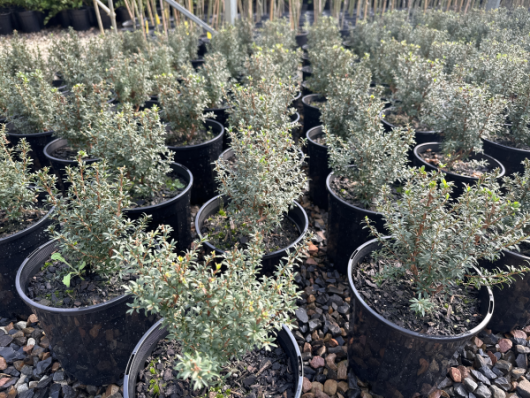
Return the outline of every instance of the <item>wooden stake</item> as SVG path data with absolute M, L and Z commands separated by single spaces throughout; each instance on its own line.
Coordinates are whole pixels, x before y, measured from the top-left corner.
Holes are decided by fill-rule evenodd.
M 147 0 L 146 5 L 148 12 L 149 17 L 152 26 L 155 26 L 155 22 L 153 16 L 150 4 L 149 0 L 148 2 Z
M 100 30 L 101 34 L 104 35 L 105 35 L 105 33 L 101 19 L 101 17 L 98 4 L 96 0 L 93 0 L 96 16 Z

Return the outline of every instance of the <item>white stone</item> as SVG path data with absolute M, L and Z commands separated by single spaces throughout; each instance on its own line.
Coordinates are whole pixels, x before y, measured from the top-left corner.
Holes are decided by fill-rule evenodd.
M 35 346 L 36 344 L 36 342 L 34 338 L 29 338 L 27 341 L 26 346 Z
M 34 389 L 37 388 L 39 382 L 37 381 L 33 381 L 29 382 L 29 387 L 30 389 Z
M 14 389 L 18 389 L 18 387 L 24 384 L 28 376 L 23 374 L 21 374 L 19 379 L 16 383 L 14 387 L 16 388 Z
M 20 394 L 23 392 L 28 390 L 29 389 L 28 384 L 24 384 L 26 383 L 22 384 L 17 388 L 17 393 Z
M 20 321 L 16 323 L 15 326 L 17 329 L 21 330 L 27 327 L 27 322 L 23 321 Z

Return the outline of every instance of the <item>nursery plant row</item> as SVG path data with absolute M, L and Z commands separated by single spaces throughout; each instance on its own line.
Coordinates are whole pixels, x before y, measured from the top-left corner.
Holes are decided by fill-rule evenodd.
M 369 384 L 376 397 L 500 396 L 499 390 L 529 397 L 527 370 L 499 344 L 486 345 L 492 367 L 475 367 L 469 381 L 444 381 L 461 364 L 456 358 L 477 334 L 511 333 L 524 352 L 529 342 L 513 333 L 530 324 L 528 260 L 530 149 L 530 85 L 527 56 L 530 49 L 530 13 L 522 8 L 460 14 L 432 10 L 424 13 L 392 12 L 359 24 L 345 37 L 334 18 L 322 16 L 301 35 L 287 20 L 266 21 L 259 29 L 243 18 L 206 41 L 193 25 L 181 23 L 165 34 L 146 35 L 140 30 L 96 37 L 84 44 L 73 30 L 56 41 L 44 56 L 17 35 L 3 43 L 0 59 L 0 112 L 2 119 L 0 147 L 0 266 L 1 318 L 25 320 L 36 314 L 54 355 L 68 376 L 90 386 L 116 382 L 125 373 L 123 396 L 252 396 L 318 397 L 326 393 L 305 384 L 304 369 L 324 367 L 300 352 L 297 327 L 305 333 L 321 322 L 322 308 L 299 307 L 315 295 L 326 307 L 324 347 L 335 348 L 339 337 L 347 349 L 347 370 L 353 378 Z M 312 203 L 327 214 L 326 253 L 336 273 L 348 279 L 348 306 L 338 286 L 334 297 L 327 289 L 298 291 L 303 264 L 313 264 L 314 240 L 302 197 L 307 183 Z M 11 342 L 0 354 L 10 364 L 27 351 Z M 511 368 L 496 382 L 485 382 L 498 360 Z M 240 360 L 256 374 L 240 383 L 237 377 Z M 343 371 L 326 362 L 326 375 L 332 375 Z M 352 380 L 344 396 L 359 396 Z M 190 205 L 201 206 L 192 223 Z M 345 339 L 337 319 L 346 318 Z M 18 329 L 0 329 L 5 334 L 16 334 Z M 343 396 L 329 387 L 327 396 Z

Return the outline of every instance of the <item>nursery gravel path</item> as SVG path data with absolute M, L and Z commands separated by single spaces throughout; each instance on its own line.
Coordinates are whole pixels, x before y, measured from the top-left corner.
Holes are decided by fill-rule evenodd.
M 348 293 L 347 278 L 338 274 L 327 260 L 326 251 L 326 235 L 327 213 L 312 204 L 306 195 L 301 202 L 309 216 L 311 229 L 315 237 L 309 249 L 310 254 L 295 279 L 303 292 L 295 317 L 299 328 L 293 331 L 302 353 L 304 368 L 303 398 L 381 398 L 370 392 L 370 386 L 347 372 L 346 334 L 348 329 L 350 299 Z M 85 385 L 66 376 L 59 363 L 52 358 L 49 348 L 49 342 L 33 314 L 27 321 L 0 320 L 0 398 L 122 398 L 122 383 L 99 386 Z M 530 398 L 530 373 L 528 369 L 530 350 L 530 326 L 509 335 L 495 335 L 484 332 L 469 342 L 461 353 L 456 354 L 448 363 L 448 375 L 438 386 L 438 390 L 428 398 L 452 397 L 463 398 Z M 194 206 L 192 212 L 193 218 L 200 207 Z

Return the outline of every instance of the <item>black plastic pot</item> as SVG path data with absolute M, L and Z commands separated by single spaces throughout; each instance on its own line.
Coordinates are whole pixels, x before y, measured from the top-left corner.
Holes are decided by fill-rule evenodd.
M 291 132 L 293 139 L 296 143 L 298 143 L 302 135 L 302 127 L 300 124 L 300 116 L 298 112 L 295 112 L 295 113 L 289 116 L 291 120 Z
M 111 20 L 109 15 L 104 11 L 100 8 L 99 9 L 100 15 L 102 23 L 104 29 L 110 29 L 111 25 Z M 94 7 L 90 7 L 88 8 L 89 12 L 89 17 L 90 23 L 91 25 L 99 28 L 96 12 Z
M 82 7 L 78 9 L 70 9 L 69 12 L 70 22 L 75 31 L 84 31 L 89 30 L 91 26 L 89 12 L 88 8 Z
M 1 10 L 0 11 L 0 35 L 9 35 L 13 33 L 14 27 L 12 21 L 12 12 L 8 9 L 3 9 Z
M 191 60 L 191 63 L 193 67 L 197 72 L 201 66 L 205 63 L 205 60 L 203 59 L 198 59 L 194 60 Z
M 314 94 L 312 90 L 307 86 L 307 82 L 303 81 L 302 81 L 301 85 L 302 91 L 301 90 L 302 97 L 308 96 L 309 95 Z
M 39 12 L 35 11 L 17 11 L 17 17 L 21 30 L 26 33 L 31 33 L 38 32 L 42 29 L 43 25 L 43 14 Z
M 56 150 L 67 145 L 68 144 L 67 139 L 59 138 L 52 141 L 44 147 L 43 153 L 47 160 L 51 165 L 54 172 L 58 177 L 58 185 L 62 190 L 65 194 L 69 186 L 68 184 L 64 182 L 64 181 L 67 176 L 64 170 L 66 166 L 77 167 L 78 163 L 77 160 L 69 160 L 57 158 L 52 155 Z M 86 159 L 84 163 L 90 164 L 99 161 L 99 159 Z
M 126 21 L 131 20 L 131 18 L 128 11 L 126 7 L 125 7 L 122 6 L 115 9 L 116 17 L 117 21 L 122 23 Z
M 493 295 L 490 289 L 482 288 L 480 292 L 481 306 L 481 313 L 485 316 L 482 322 L 475 328 L 457 336 L 434 336 L 413 332 L 401 327 L 386 319 L 369 307 L 355 287 L 352 277 L 357 265 L 365 258 L 380 247 L 379 243 L 374 239 L 358 247 L 351 256 L 348 269 L 351 302 L 348 341 L 348 351 L 349 369 L 362 380 L 371 384 L 373 393 L 386 397 L 412 397 L 421 392 L 421 396 L 426 396 L 446 377 L 447 369 L 446 361 L 452 358 L 455 353 L 469 343 L 470 339 L 484 329 L 490 320 L 494 305 Z
M 141 337 L 153 324 L 155 320 L 154 316 L 147 317 L 137 312 L 127 316 L 126 311 L 130 308 L 127 304 L 132 303 L 133 297 L 129 295 L 119 296 L 104 303 L 88 307 L 71 309 L 47 307 L 29 298 L 26 294 L 29 281 L 42 267 L 44 263 L 58 247 L 56 241 L 49 241 L 30 254 L 20 267 L 16 276 L 16 288 L 19 295 L 37 317 L 49 340 L 53 358 L 59 361 L 67 374 L 85 384 L 100 385 L 118 381 L 127 363 L 131 351 Z
M 519 149 L 499 144 L 493 141 L 483 138 L 483 145 L 484 153 L 496 159 L 503 164 L 507 176 L 516 173 L 524 174 L 524 167 L 522 163 L 525 158 L 530 158 L 530 150 Z
M 295 36 L 297 47 L 301 48 L 305 45 L 307 44 L 308 32 L 306 31 L 301 31 Z
M 323 126 L 318 126 L 313 128 L 306 133 L 307 142 L 309 173 L 309 190 L 310 196 L 314 204 L 325 210 L 328 208 L 328 195 L 326 191 L 326 180 L 331 171 L 328 165 L 329 159 L 327 147 L 316 142 L 315 139 L 324 134 L 323 131 Z
M 367 217 L 373 222 L 373 226 L 380 232 L 385 233 L 383 214 L 352 205 L 336 194 L 331 185 L 336 178 L 335 173 L 330 173 L 326 181 L 326 187 L 328 194 L 328 219 L 327 242 L 327 254 L 330 261 L 334 263 L 334 268 L 338 270 L 341 274 L 346 274 L 353 248 L 360 246 L 364 243 L 374 237 L 370 235 L 370 230 L 366 228 L 365 219 Z
M 308 65 L 307 66 L 303 66 L 301 69 L 302 71 L 303 81 L 305 81 L 310 77 L 312 76 L 312 66 Z
M 226 111 L 231 108 L 233 107 L 231 106 L 225 106 L 227 107 L 217 108 L 205 108 L 204 113 L 214 112 L 215 116 L 215 121 L 219 122 L 225 129 L 229 127 L 228 119 L 229 115 L 230 114 Z M 228 134 L 224 133 L 223 144 L 223 149 L 225 149 L 229 147 L 229 139 Z
M 71 25 L 69 13 L 69 10 L 61 10 L 59 14 L 61 23 L 61 27 L 64 29 L 68 29 Z
M 287 217 L 296 224 L 300 234 L 298 238 L 288 246 L 277 251 L 265 254 L 262 259 L 262 273 L 269 274 L 267 273 L 274 272 L 281 259 L 287 256 L 287 252 L 295 245 L 302 241 L 307 232 L 309 225 L 308 217 L 304 209 L 296 202 L 294 202 L 294 207 L 287 213 Z M 200 238 L 203 239 L 202 227 L 205 220 L 219 211 L 222 197 L 218 195 L 207 202 L 201 207 L 195 218 L 195 228 Z M 212 245 L 210 242 L 206 241 L 204 245 L 207 252 L 213 251 L 221 255 L 224 251 Z M 228 202 L 225 198 L 224 203 Z
M 125 371 L 123 387 L 124 388 L 123 395 L 124 398 L 135 398 L 137 378 L 139 372 L 145 368 L 145 362 L 154 350 L 159 341 L 165 338 L 168 333 L 166 329 L 161 326 L 163 320 L 160 320 L 148 330 L 133 350 Z M 298 345 L 290 329 L 285 324 L 278 333 L 276 341 L 280 347 L 284 350 L 290 361 L 290 368 L 295 376 L 293 390 L 295 393 L 293 398 L 300 398 L 302 394 L 303 378 L 303 364 Z
M 419 167 L 424 166 L 427 171 L 432 171 L 437 170 L 437 168 L 424 160 L 420 155 L 430 149 L 435 152 L 440 150 L 440 142 L 431 142 L 418 145 L 414 148 L 414 166 Z M 471 185 L 475 184 L 478 180 L 478 178 L 465 176 L 450 172 L 445 172 L 445 177 L 446 181 L 451 181 L 455 182 L 452 195 L 453 199 L 463 194 L 464 184 Z M 496 179 L 500 180 L 505 174 L 505 169 L 502 163 L 490 156 L 483 154 L 473 154 L 469 159 L 487 160 L 492 167 L 492 169 L 499 168 L 500 172 Z
M 319 94 L 312 94 L 304 96 L 302 99 L 304 116 L 304 133 L 313 128 L 320 125 L 321 123 L 320 119 L 321 115 L 320 109 L 312 104 L 315 103 L 323 103 L 326 101 L 325 97 Z
M 223 148 L 224 127 L 216 121 L 210 119 L 206 119 L 206 126 L 212 129 L 215 137 L 211 140 L 201 144 L 185 146 L 168 146 L 168 148 L 174 152 L 174 161 L 187 167 L 191 172 L 194 178 L 194 182 L 191 193 L 191 204 L 201 204 L 210 199 L 216 194 L 216 186 L 215 175 L 213 162 L 219 158 Z
M 25 138 L 30 146 L 31 150 L 29 154 L 33 161 L 32 168 L 35 172 L 46 166 L 49 166 L 50 164 L 48 160 L 44 154 L 44 148 L 50 143 L 52 139 L 53 131 L 33 134 L 17 134 L 13 132 L 8 131 L 7 134 L 9 140 L 12 146 L 16 146 L 22 138 Z
M 299 105 L 302 97 L 302 93 L 300 90 L 297 95 L 294 98 L 290 105 L 292 107 L 293 107 L 297 108 Z
M 0 307 L 0 318 L 11 318 L 17 316 L 26 319 L 31 313 L 30 308 L 22 301 L 17 293 L 15 281 L 18 269 L 29 254 L 49 240 L 47 229 L 51 222 L 50 215 L 53 211 L 53 207 L 45 217 L 41 218 L 38 222 L 21 231 L 7 237 L 0 239 L 0 250 L 2 254 L 0 261 L 0 301 L 2 304 Z
M 206 37 L 202 37 L 199 39 L 198 48 L 198 55 L 199 59 L 203 59 L 205 54 L 207 53 L 207 44 L 211 41 Z
M 507 333 L 513 330 L 522 329 L 530 323 L 530 274 L 526 273 L 522 278 L 516 276 L 514 281 L 509 285 L 505 285 L 501 288 L 493 285 L 492 289 L 495 300 L 495 310 L 487 327 L 495 332 Z M 505 265 L 515 266 L 516 267 L 529 265 L 530 257 L 517 252 L 507 250 L 503 250 L 501 258 L 495 262 L 485 261 L 481 261 L 480 266 L 490 271 L 492 271 L 497 268 L 505 269 Z
M 193 177 L 190 171 L 185 167 L 176 163 L 171 163 L 172 170 L 180 177 L 186 181 L 187 185 L 185 189 L 178 195 L 160 204 L 123 210 L 125 217 L 132 219 L 139 219 L 144 213 L 151 216 L 147 230 L 150 231 L 156 229 L 157 226 L 164 224 L 171 226 L 173 230 L 170 235 L 170 239 L 176 240 L 178 251 L 189 249 L 192 241 L 191 232 L 191 224 L 190 203 L 191 191 L 193 184 Z
M 309 59 L 309 55 L 307 53 L 303 53 L 301 59 L 302 57 L 302 65 L 303 67 L 312 65 Z
M 441 139 L 439 132 L 429 131 L 420 131 L 414 130 L 415 136 L 416 145 L 418 145 L 429 142 L 439 142 Z M 382 110 L 380 114 L 380 118 L 386 132 L 390 132 L 394 128 L 398 127 L 388 122 L 385 117 L 388 113 L 395 109 L 394 107 L 389 107 Z M 413 153 L 413 149 L 411 149 L 408 156 L 410 161 L 413 161 L 414 157 Z

